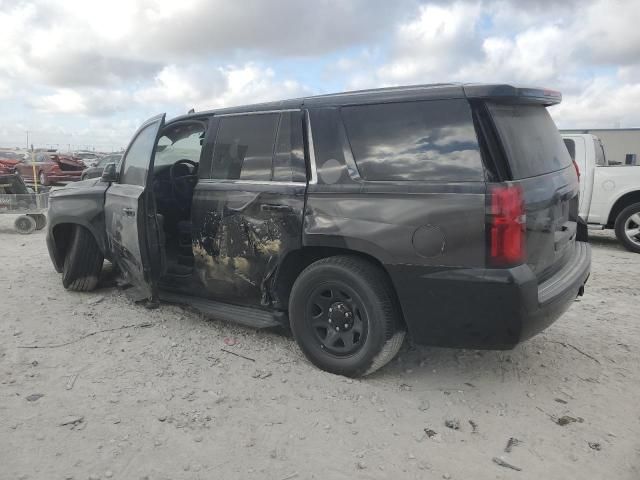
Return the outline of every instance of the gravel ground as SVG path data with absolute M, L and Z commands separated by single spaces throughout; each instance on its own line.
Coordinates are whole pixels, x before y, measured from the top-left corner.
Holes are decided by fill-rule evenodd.
M 638 288 L 640 256 L 624 251 L 609 232 L 593 234 L 593 268 L 586 295 L 546 332 L 508 352 L 479 351 L 418 347 L 406 342 L 396 361 L 364 380 L 351 380 L 319 371 L 305 360 L 288 334 L 247 329 L 207 319 L 194 312 L 169 304 L 151 312 L 132 303 L 107 275 L 102 288 L 90 294 L 66 292 L 50 263 L 41 231 L 25 237 L 13 232 L 11 216 L 0 216 L 0 257 L 5 285 L 0 293 L 0 479 L 201 479 L 224 478 L 261 479 L 441 478 L 462 479 L 640 479 L 640 337 Z M 59 345 L 40 349 L 18 348 L 33 345 Z M 510 438 L 514 439 L 510 453 L 504 452 Z

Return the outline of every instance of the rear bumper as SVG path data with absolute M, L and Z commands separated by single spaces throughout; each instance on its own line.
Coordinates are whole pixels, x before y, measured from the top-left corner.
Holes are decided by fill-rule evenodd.
M 509 349 L 546 328 L 562 315 L 569 307 L 577 296 L 581 295 L 590 272 L 591 260 L 591 248 L 587 242 L 577 242 L 574 254 L 565 267 L 539 286 L 536 277 L 526 264 L 507 269 L 488 269 L 480 268 L 427 270 L 423 267 L 405 266 L 387 266 L 397 291 L 404 317 L 413 340 L 419 344 L 471 348 Z

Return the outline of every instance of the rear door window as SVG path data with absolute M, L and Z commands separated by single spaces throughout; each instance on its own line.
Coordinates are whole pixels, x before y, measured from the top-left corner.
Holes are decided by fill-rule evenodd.
M 275 139 L 279 118 L 279 113 L 230 116 L 221 118 L 213 153 L 212 179 L 270 181 L 272 176 L 272 161 Z
M 547 174 L 571 166 L 572 162 L 569 152 L 556 126 L 546 108 L 540 105 L 511 105 L 488 103 L 488 107 L 490 111 L 509 162 L 513 178 L 515 180 Z
M 478 143 L 469 105 L 466 100 L 452 99 L 367 105 L 343 107 L 341 111 L 355 160 L 361 176 L 371 181 L 483 181 L 484 175 Z

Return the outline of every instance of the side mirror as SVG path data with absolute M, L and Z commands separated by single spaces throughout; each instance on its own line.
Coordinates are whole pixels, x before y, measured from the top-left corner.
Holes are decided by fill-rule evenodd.
M 115 163 L 108 163 L 104 168 L 102 173 L 101 180 L 108 183 L 117 182 L 118 178 L 118 174 Z

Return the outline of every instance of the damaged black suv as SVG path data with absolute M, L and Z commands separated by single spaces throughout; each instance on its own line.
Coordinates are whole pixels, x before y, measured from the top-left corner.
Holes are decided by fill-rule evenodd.
M 106 257 L 152 305 L 160 300 L 191 305 L 214 317 L 256 327 L 289 326 L 306 357 L 321 369 L 348 376 L 367 375 L 388 362 L 398 352 L 407 331 L 416 343 L 456 347 L 509 349 L 553 323 L 582 292 L 590 270 L 590 251 L 584 226 L 578 219 L 578 175 L 546 107 L 561 101 L 557 92 L 500 85 L 441 84 L 360 91 L 188 114 L 166 123 L 164 115 L 149 119 L 135 134 L 118 169 L 108 165 L 101 179 L 77 183 L 51 193 L 47 242 L 51 258 L 67 289 L 88 290 L 95 288 Z

